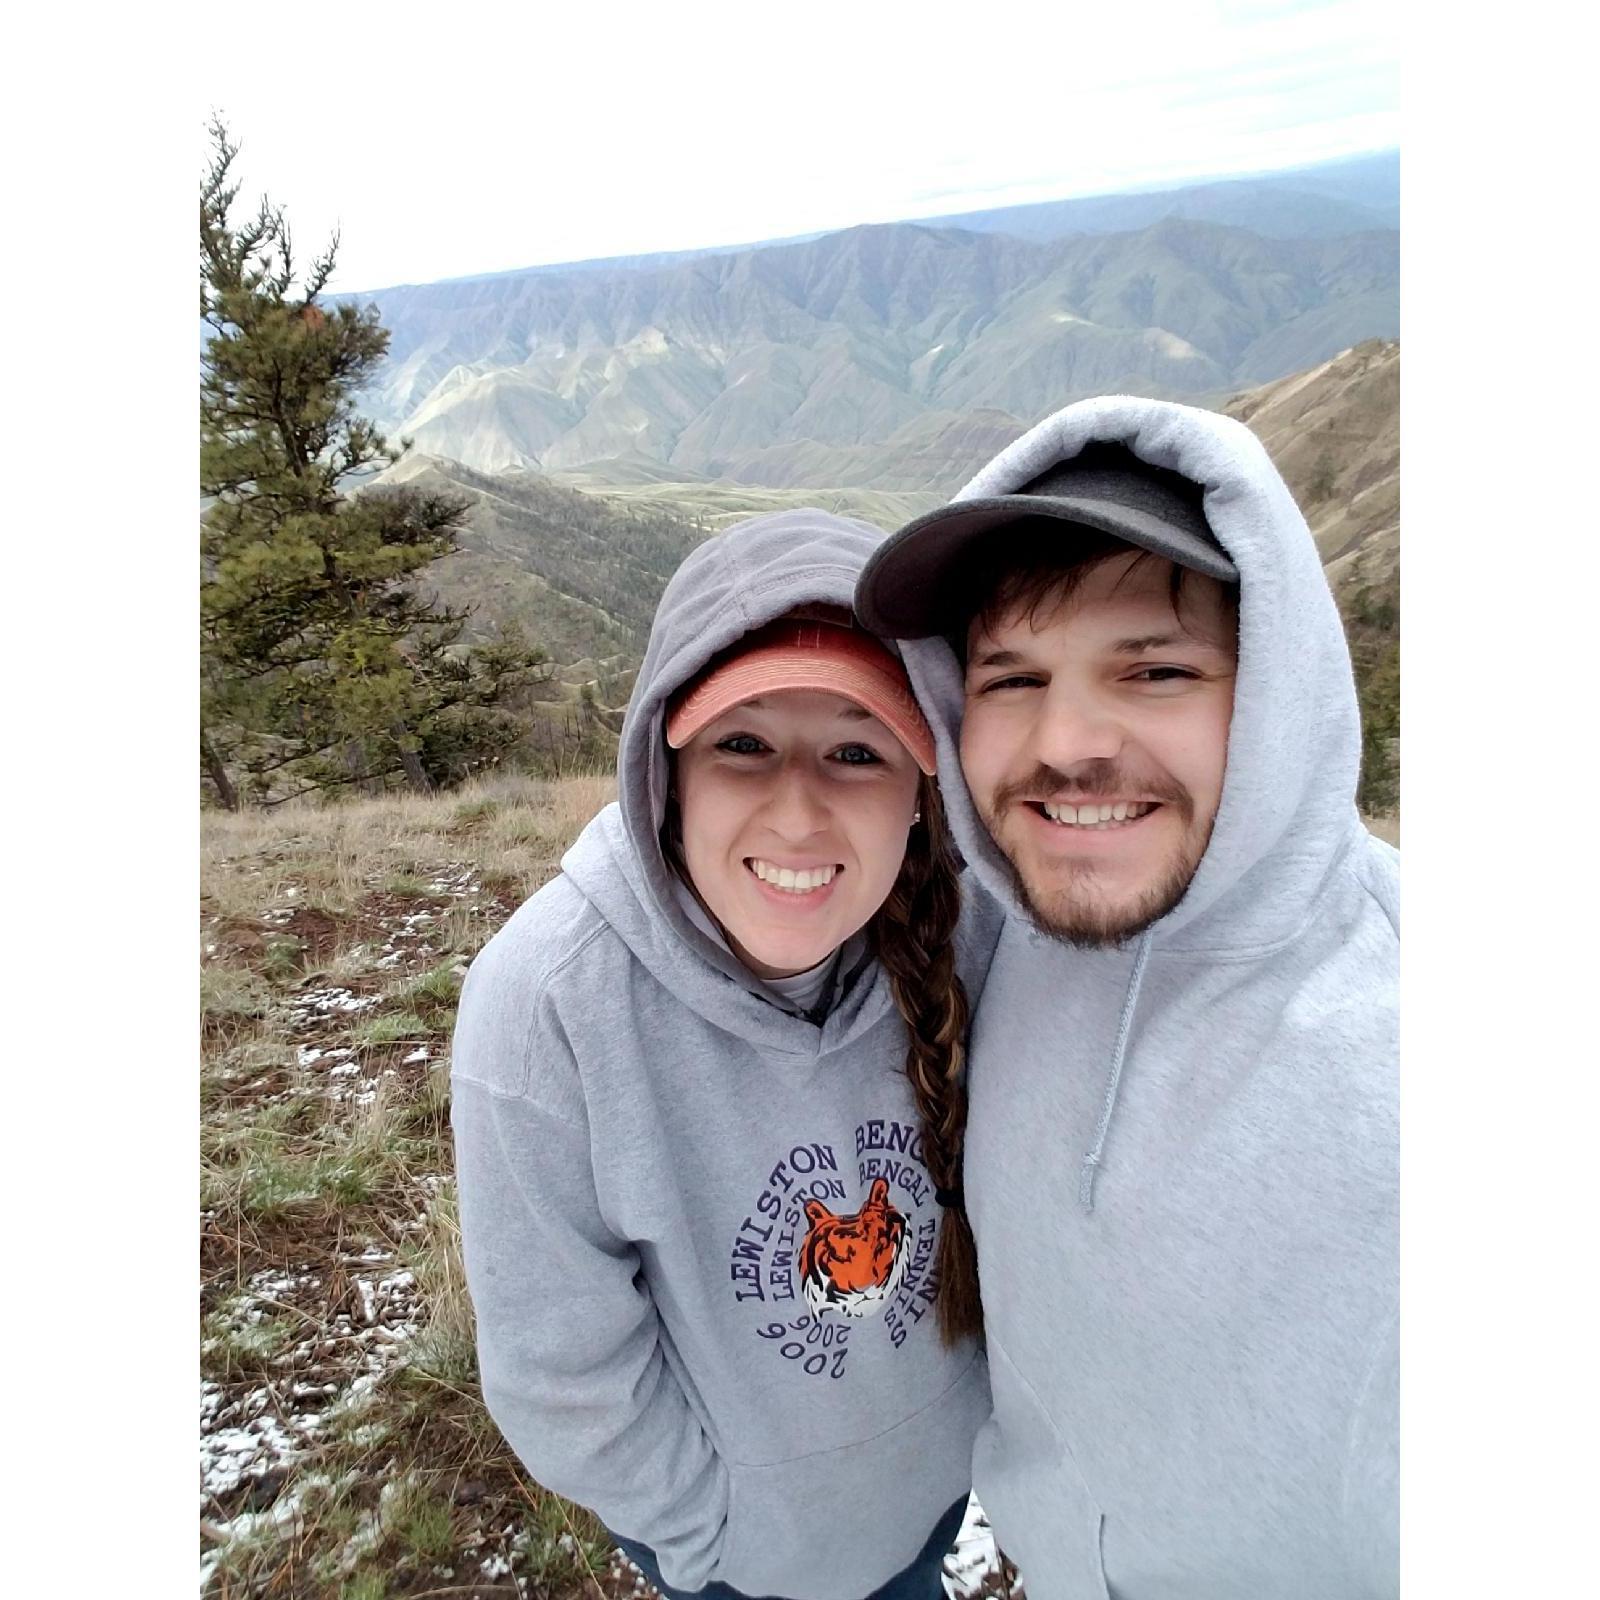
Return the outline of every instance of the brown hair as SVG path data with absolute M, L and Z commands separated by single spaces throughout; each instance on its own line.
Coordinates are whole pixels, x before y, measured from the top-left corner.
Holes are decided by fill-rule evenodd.
M 955 966 L 954 938 L 960 909 L 957 861 L 936 781 L 924 775 L 919 784 L 920 819 L 912 828 L 902 868 L 886 901 L 868 925 L 872 948 L 884 968 L 909 1034 L 906 1068 L 921 1118 L 924 1166 L 943 1197 L 936 1258 L 936 1309 L 941 1337 L 948 1346 L 982 1331 L 982 1318 L 975 1243 L 960 1191 L 968 1103 L 963 1072 L 970 1005 Z
M 1018 610 L 1036 627 L 1072 597 L 1091 570 L 1116 557 L 1133 555 L 1126 576 L 1145 563 L 1167 559 L 1102 531 L 1050 518 L 1030 516 L 1004 526 L 1002 537 L 988 539 L 979 553 L 962 566 L 960 588 L 974 600 L 966 618 L 982 627 Z M 1185 588 L 1195 581 L 1215 584 L 1236 626 L 1240 586 L 1208 578 L 1177 563 L 1171 563 L 1168 584 L 1173 611 L 1182 625 Z M 965 662 L 968 628 L 965 624 L 950 640 L 960 661 Z

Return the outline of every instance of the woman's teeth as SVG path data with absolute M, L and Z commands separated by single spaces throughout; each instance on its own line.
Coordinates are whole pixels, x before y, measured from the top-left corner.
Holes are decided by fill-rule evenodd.
M 837 870 L 835 866 L 824 866 L 811 869 L 799 869 L 781 868 L 758 858 L 751 858 L 748 865 L 754 874 L 769 885 L 795 893 L 806 893 L 830 883 Z
M 1048 818 L 1060 824 L 1085 828 L 1105 828 L 1137 820 L 1156 808 L 1154 802 L 1113 802 L 1077 806 L 1043 803 L 1041 809 Z

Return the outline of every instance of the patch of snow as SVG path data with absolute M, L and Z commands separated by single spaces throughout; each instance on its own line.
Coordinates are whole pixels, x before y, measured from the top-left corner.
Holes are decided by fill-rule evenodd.
M 380 1003 L 380 995 L 357 995 L 347 988 L 335 986 L 308 991 L 295 1000 L 291 1009 L 291 1019 L 295 1026 L 303 1029 L 339 1014 L 351 1014 L 366 1010 Z
M 987 1517 L 975 1495 L 970 1495 L 962 1526 L 957 1535 L 953 1552 L 946 1557 L 942 1579 L 945 1591 L 951 1600 L 968 1600 L 981 1593 L 985 1579 L 1000 1572 L 1000 1558 Z
M 321 1420 L 296 1415 L 285 1421 L 266 1410 L 271 1395 L 265 1388 L 249 1392 L 240 1400 L 230 1403 L 220 1385 L 202 1382 L 200 1460 L 202 1506 L 210 1498 L 225 1495 L 237 1489 L 246 1479 L 287 1464 L 302 1450 L 306 1434 Z M 207 1424 L 236 1416 L 239 1420 L 207 1429 Z
M 420 1047 L 402 1060 L 402 1065 L 418 1064 L 427 1062 L 430 1058 L 426 1047 Z

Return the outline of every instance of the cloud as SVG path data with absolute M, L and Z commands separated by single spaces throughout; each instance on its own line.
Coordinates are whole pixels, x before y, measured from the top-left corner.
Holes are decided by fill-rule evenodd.
M 367 288 L 596 256 L 664 251 L 806 233 L 850 225 L 1277 167 L 1395 142 L 1397 24 L 1372 1 L 1151 0 L 1134 14 L 1058 6 L 1045 24 L 974 27 L 971 7 L 812 4 L 805 30 L 787 13 L 730 5 L 544 12 L 485 39 L 446 34 L 399 11 L 339 83 L 339 96 L 309 117 L 280 91 L 296 66 L 287 42 L 244 30 L 206 96 L 221 103 L 244 146 L 244 173 L 286 207 L 303 251 L 343 224 L 339 286 Z

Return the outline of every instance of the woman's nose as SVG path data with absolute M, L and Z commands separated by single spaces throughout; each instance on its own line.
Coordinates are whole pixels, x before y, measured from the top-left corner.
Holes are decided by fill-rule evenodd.
M 773 831 L 784 838 L 800 840 L 820 831 L 826 822 L 827 806 L 815 776 L 800 764 L 786 764 L 777 776 L 768 802 L 766 820 Z

